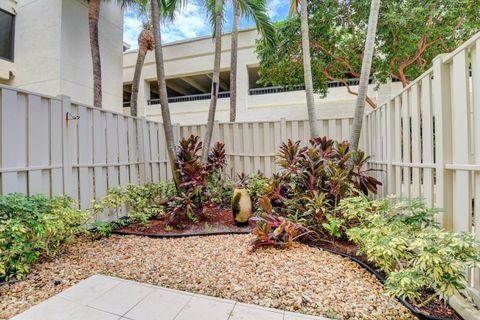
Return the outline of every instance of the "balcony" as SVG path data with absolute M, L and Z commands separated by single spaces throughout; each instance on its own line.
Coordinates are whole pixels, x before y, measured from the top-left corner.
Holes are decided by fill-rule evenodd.
M 174 97 L 169 97 L 168 100 L 169 103 L 188 102 L 192 101 L 207 100 L 211 99 L 211 93 L 208 93 L 204 94 L 199 94 L 182 96 Z M 230 97 L 230 93 L 229 91 L 225 91 L 223 92 L 219 92 L 218 97 L 220 99 L 224 98 L 228 98 Z M 148 105 L 155 105 L 160 104 L 160 99 L 151 99 L 147 100 Z

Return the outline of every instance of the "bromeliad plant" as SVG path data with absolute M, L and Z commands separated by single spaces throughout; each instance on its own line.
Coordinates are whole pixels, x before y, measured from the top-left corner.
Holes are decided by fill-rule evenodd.
M 359 254 L 365 254 L 370 262 L 374 264 L 387 275 L 386 287 L 392 295 L 406 299 L 421 307 L 436 298 L 446 300 L 467 286 L 465 278 L 466 270 L 479 265 L 480 261 L 480 243 L 474 240 L 473 236 L 465 233 L 459 234 L 448 232 L 437 227 L 434 221 L 436 210 L 429 209 L 419 200 L 401 200 L 393 198 L 388 198 L 372 201 L 362 196 L 342 200 L 337 211 L 342 211 L 344 219 L 342 223 L 349 238 L 359 246 Z
M 363 151 L 353 152 L 347 142 L 336 142 L 325 137 L 310 139 L 308 146 L 301 146 L 300 141 L 294 142 L 289 140 L 281 145 L 277 158 L 277 162 L 280 168 L 279 174 L 275 175 L 265 188 L 266 194 L 273 206 L 273 211 L 277 214 L 299 223 L 315 232 L 316 239 L 328 234 L 336 236 L 340 235 L 333 210 L 343 198 L 360 194 L 377 193 L 377 187 L 382 184 L 370 175 L 372 169 L 366 169 L 365 165 L 368 160 Z M 331 217 L 327 222 L 326 216 Z

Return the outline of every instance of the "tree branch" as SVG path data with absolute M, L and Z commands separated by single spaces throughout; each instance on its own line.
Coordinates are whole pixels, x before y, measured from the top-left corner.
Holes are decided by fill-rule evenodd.
M 322 68 L 320 68 L 321 73 L 329 80 L 332 81 L 337 81 L 343 84 L 346 88 L 348 93 L 356 96 L 359 94 L 358 93 L 353 91 L 348 83 L 345 79 L 337 78 L 333 77 L 326 69 Z M 367 95 L 366 97 L 366 101 L 371 107 L 375 109 L 377 106 L 375 102 Z

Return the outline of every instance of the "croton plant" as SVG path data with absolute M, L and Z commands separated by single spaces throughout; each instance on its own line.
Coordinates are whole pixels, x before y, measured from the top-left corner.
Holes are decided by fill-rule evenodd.
M 202 148 L 202 143 L 198 136 L 192 135 L 181 140 L 177 149 L 177 165 L 180 175 L 180 181 L 179 192 L 172 202 L 173 210 L 173 217 L 177 218 L 186 216 L 194 221 L 198 219 L 197 214 L 202 207 L 211 205 L 211 196 L 209 190 L 209 185 L 220 183 L 221 177 L 221 173 L 226 165 L 226 157 L 224 144 L 219 142 L 216 143 L 209 153 L 205 163 L 201 163 L 200 152 Z
M 335 225 L 334 209 L 339 203 L 341 199 L 360 194 L 376 193 L 380 182 L 370 175 L 372 170 L 364 167 L 368 159 L 363 151 L 352 151 L 348 142 L 337 142 L 326 137 L 318 137 L 310 140 L 307 146 L 301 146 L 301 142 L 289 140 L 281 145 L 277 157 L 277 163 L 280 169 L 267 184 L 265 188 L 265 195 L 272 207 L 272 215 L 283 217 L 312 231 L 310 235 L 317 238 L 330 234 L 338 235 L 338 231 Z M 276 232 L 272 222 L 258 219 L 256 233 L 266 229 L 265 225 L 270 224 L 270 232 Z

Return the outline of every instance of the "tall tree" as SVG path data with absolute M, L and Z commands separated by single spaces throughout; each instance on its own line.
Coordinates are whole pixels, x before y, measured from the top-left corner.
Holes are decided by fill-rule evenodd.
M 92 62 L 93 72 L 93 103 L 95 107 L 102 108 L 102 78 L 101 65 L 100 52 L 98 30 L 98 25 L 100 14 L 100 8 L 101 0 L 88 0 L 88 14 L 89 30 L 90 46 Z
M 237 68 L 238 60 L 237 62 L 238 52 L 238 32 L 240 16 L 240 9 L 239 0 L 232 0 L 233 21 L 232 23 L 231 46 L 231 56 L 230 61 L 231 65 L 230 70 L 230 119 L 229 117 L 230 122 L 235 122 L 236 118 L 237 92 L 237 82 L 236 84 L 237 76 Z
M 276 41 L 275 31 L 270 19 L 266 12 L 266 0 L 232 0 L 233 22 L 232 22 L 231 45 L 230 74 L 230 122 L 236 122 L 237 89 L 238 39 L 239 20 L 241 15 L 246 18 L 253 19 L 255 22 L 257 30 L 258 30 L 265 42 L 270 48 L 274 46 Z
M 290 10 L 289 15 L 292 16 L 294 12 L 298 12 L 298 6 L 300 5 L 301 38 L 303 65 L 304 80 L 308 117 L 311 137 L 316 137 L 319 133 L 314 97 L 313 82 L 312 78 L 310 48 L 308 18 L 308 5 L 307 0 L 291 0 Z
M 98 27 L 100 15 L 100 11 L 101 3 L 109 0 L 88 0 L 88 12 L 89 34 L 91 57 L 92 61 L 93 81 L 93 104 L 95 107 L 102 108 L 102 76 L 101 59 L 99 41 L 99 32 Z M 118 0 L 115 2 L 121 3 L 122 7 L 129 6 L 141 0 Z
M 173 179 L 177 188 L 180 186 L 180 177 L 176 160 L 176 153 L 174 137 L 169 107 L 168 100 L 163 53 L 161 42 L 161 34 L 160 15 L 159 2 L 163 9 L 166 4 L 161 0 L 150 0 L 154 39 L 154 49 L 156 65 L 156 71 L 160 101 L 163 124 L 167 147 L 167 151 L 171 165 Z M 166 11 L 172 12 L 173 8 Z M 173 7 L 176 5 L 171 3 L 170 5 Z
M 221 53 L 221 48 L 222 26 L 224 6 L 224 0 L 215 0 L 214 5 L 212 19 L 214 19 L 213 23 L 214 27 L 215 46 L 214 61 L 211 90 L 211 97 L 206 129 L 202 151 L 202 155 L 201 156 L 202 162 L 206 161 L 211 143 L 211 141 L 216 110 L 218 97 L 220 73 Z
M 207 122 L 207 125 L 202 152 L 202 161 L 206 160 L 211 143 L 216 109 L 217 105 L 219 89 L 222 37 L 222 24 L 225 7 L 225 0 L 206 0 L 207 11 L 210 16 L 214 31 L 215 47 L 214 63 L 212 79 L 211 96 L 210 105 Z M 241 14 L 254 20 L 260 33 L 264 38 L 265 42 L 270 46 L 274 43 L 275 33 L 270 21 L 266 13 L 266 9 L 265 0 L 238 0 L 238 8 Z M 230 111 L 232 116 L 232 110 L 236 115 L 236 69 L 238 45 L 237 46 L 238 32 L 238 19 L 237 21 L 237 30 L 232 36 L 232 52 L 231 61 L 234 71 L 230 74 L 234 77 L 233 98 L 230 96 L 230 102 L 234 101 L 234 107 Z
M 383 44 L 375 49 L 371 75 L 377 85 L 393 80 L 399 80 L 404 86 L 431 67 L 433 58 L 439 54 L 453 50 L 480 30 L 480 11 L 470 9 L 478 5 L 478 0 L 437 0 L 433 1 L 415 0 L 390 0 L 381 2 L 377 31 L 377 43 Z M 360 76 L 371 4 L 370 0 L 309 0 L 310 17 L 309 22 L 313 83 L 315 92 L 325 97 L 330 85 L 337 86 L 341 84 L 351 95 L 358 95 L 357 90 L 353 87 Z M 257 50 L 260 60 L 260 82 L 266 85 L 293 86 L 303 83 L 303 61 L 299 53 L 302 48 L 299 19 L 290 18 L 275 24 L 278 41 L 275 50 L 268 49 L 261 40 L 257 45 Z M 375 107 L 376 103 L 373 97 L 366 96 L 366 100 L 371 107 Z
M 367 35 L 365 43 L 365 48 L 363 57 L 361 73 L 357 98 L 355 107 L 354 118 L 352 126 L 350 142 L 353 150 L 357 150 L 358 148 L 363 121 L 367 93 L 370 75 L 373 54 L 375 43 L 377 23 L 380 6 L 380 0 L 372 0 L 369 18 Z
M 136 117 L 138 113 L 138 94 L 141 75 L 142 70 L 147 52 L 154 50 L 154 36 L 152 30 L 152 25 L 148 22 L 144 22 L 143 29 L 138 38 L 138 47 L 139 45 L 133 80 L 132 84 L 130 104 L 131 115 Z

